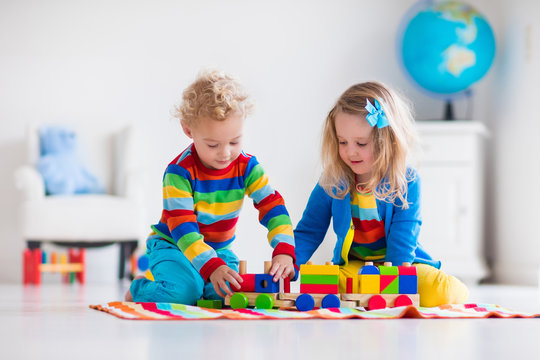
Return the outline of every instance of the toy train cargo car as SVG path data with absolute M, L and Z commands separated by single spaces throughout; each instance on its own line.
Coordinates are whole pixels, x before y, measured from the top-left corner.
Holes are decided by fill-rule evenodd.
M 417 277 L 416 268 L 406 263 L 401 266 L 393 266 L 390 262 L 377 266 L 370 262 L 366 262 L 355 277 L 347 278 L 347 285 L 345 291 L 340 292 L 339 285 L 339 266 L 328 263 L 324 265 L 315 265 L 309 263 L 300 267 L 301 280 L 299 293 L 290 293 L 289 278 L 275 284 L 268 272 L 272 262 L 265 262 L 265 274 L 245 274 L 246 263 L 241 261 L 240 274 L 244 281 L 239 289 L 233 289 L 235 295 L 226 297 L 225 303 L 235 309 L 251 306 L 261 309 L 270 309 L 274 307 L 287 308 L 295 307 L 301 311 L 308 311 L 316 308 L 363 307 L 369 310 L 410 305 L 419 306 L 419 296 L 417 292 Z

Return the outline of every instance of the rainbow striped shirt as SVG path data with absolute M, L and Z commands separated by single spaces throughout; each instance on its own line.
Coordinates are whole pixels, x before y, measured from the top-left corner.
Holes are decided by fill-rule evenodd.
M 195 146 L 192 144 L 168 165 L 163 178 L 163 212 L 159 223 L 151 226 L 153 230 L 160 236 L 177 245 L 205 280 L 220 266 L 226 263 L 217 256 L 215 250 L 224 249 L 230 246 L 235 238 L 235 230 L 241 208 L 246 194 L 252 199 L 259 212 L 259 222 L 268 229 L 268 241 L 274 250 L 273 255 L 286 254 L 295 259 L 293 230 L 290 218 L 281 195 L 268 184 L 268 178 L 263 169 L 254 156 L 243 153 L 225 169 L 215 170 L 205 167 L 197 156 Z
M 386 252 L 386 240 L 384 224 L 378 212 L 376 199 L 372 192 L 366 193 L 362 193 L 357 191 L 351 200 L 352 220 L 354 228 L 354 235 L 353 242 L 351 247 L 350 254 L 363 260 L 377 260 L 384 259 Z

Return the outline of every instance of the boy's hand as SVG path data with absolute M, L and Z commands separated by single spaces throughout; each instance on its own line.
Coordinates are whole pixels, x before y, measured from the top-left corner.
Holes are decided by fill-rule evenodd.
M 242 278 L 236 271 L 225 265 L 221 265 L 210 275 L 209 279 L 213 286 L 217 294 L 222 297 L 226 297 L 225 293 L 231 296 L 234 294 L 226 283 L 227 280 L 230 283 L 236 288 L 240 288 L 240 283 L 244 282 Z
M 276 282 L 281 278 L 285 279 L 288 275 L 292 279 L 295 274 L 293 262 L 293 258 L 291 256 L 284 254 L 280 254 L 273 257 L 272 262 L 272 266 L 270 270 L 269 274 L 274 276 L 273 281 Z

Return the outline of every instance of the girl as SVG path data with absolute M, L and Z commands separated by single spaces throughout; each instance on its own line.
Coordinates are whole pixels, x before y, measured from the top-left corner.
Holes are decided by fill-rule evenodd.
M 329 113 L 324 126 L 322 146 L 322 158 L 323 172 L 310 197 L 302 218 L 294 232 L 296 245 L 296 256 L 298 265 L 306 263 L 324 239 L 331 220 L 337 239 L 333 255 L 333 263 L 340 265 L 340 292 L 345 292 L 346 278 L 356 274 L 365 261 L 381 262 L 387 261 L 400 266 L 403 262 L 413 263 L 417 268 L 420 305 L 430 307 L 444 304 L 465 302 L 468 297 L 468 289 L 460 280 L 439 270 L 441 263 L 432 259 L 417 241 L 421 225 L 420 202 L 420 180 L 415 170 L 406 164 L 408 150 L 414 145 L 415 139 L 414 121 L 407 103 L 388 87 L 376 82 L 367 82 L 352 86 L 343 93 Z

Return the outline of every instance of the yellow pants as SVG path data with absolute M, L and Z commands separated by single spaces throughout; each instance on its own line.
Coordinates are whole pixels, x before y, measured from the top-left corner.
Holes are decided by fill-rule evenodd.
M 417 268 L 418 282 L 418 292 L 420 296 L 420 306 L 425 307 L 432 307 L 447 304 L 458 304 L 467 302 L 469 294 L 468 288 L 460 280 L 453 276 L 449 275 L 434 267 L 424 264 L 417 263 L 413 264 Z M 346 266 L 340 266 L 339 290 L 343 293 L 346 291 L 346 281 L 347 277 L 353 277 L 357 274 L 359 269 L 364 265 L 364 261 L 358 260 L 350 260 Z M 354 284 L 352 290 L 357 291 L 357 284 Z

